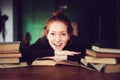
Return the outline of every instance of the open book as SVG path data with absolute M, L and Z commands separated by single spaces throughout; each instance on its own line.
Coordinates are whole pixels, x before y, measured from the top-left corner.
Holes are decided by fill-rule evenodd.
M 56 56 L 58 57 L 49 57 L 37 58 L 37 59 L 33 61 L 32 66 L 56 66 L 61 65 L 74 66 L 80 66 L 80 64 L 78 62 L 72 61 L 67 60 L 67 57 L 65 56 L 59 56 L 61 57 Z

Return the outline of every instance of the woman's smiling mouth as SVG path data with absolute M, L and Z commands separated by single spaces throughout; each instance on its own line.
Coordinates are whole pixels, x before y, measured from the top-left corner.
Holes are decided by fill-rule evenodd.
M 57 43 L 52 43 L 57 47 L 63 46 L 62 45 L 62 43 L 56 44 Z

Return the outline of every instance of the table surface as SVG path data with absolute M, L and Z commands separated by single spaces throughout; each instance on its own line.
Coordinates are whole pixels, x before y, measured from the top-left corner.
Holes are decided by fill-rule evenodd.
M 37 67 L 39 66 L 35 67 L 36 66 L 32 67 L 28 67 L 30 68 L 26 67 L 22 68 L 4 69 L 0 69 L 0 80 L 120 80 L 120 73 L 110 73 L 108 74 L 95 71 L 91 70 L 81 67 L 65 66 L 55 66 L 49 67 L 51 66 L 47 67 L 49 66 L 45 67 L 46 66 L 42 67 L 44 66 L 40 67 L 42 66 Z

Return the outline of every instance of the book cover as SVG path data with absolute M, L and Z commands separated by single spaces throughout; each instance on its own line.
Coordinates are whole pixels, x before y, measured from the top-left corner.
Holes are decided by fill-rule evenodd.
M 89 56 L 85 56 L 85 58 L 86 62 L 91 63 L 96 63 L 109 64 L 117 64 L 118 63 L 116 58 L 100 58 Z
M 100 52 L 105 52 L 112 53 L 116 53 L 120 54 L 120 48 L 106 48 L 93 45 L 92 47 L 92 51 L 93 50 Z
M 7 52 L 12 51 L 19 51 L 19 49 L 20 41 L 15 41 L 17 42 L 0 42 L 0 52 L 2 52 L 7 51 L 5 52 L 9 51 Z
M 120 54 L 116 53 L 103 52 L 99 52 L 91 49 L 86 49 L 86 54 L 94 57 L 98 57 L 111 58 L 120 58 Z
M 120 64 L 119 63 L 117 64 L 108 64 L 96 63 L 98 64 L 94 63 L 90 63 L 86 62 L 86 60 L 85 59 L 81 59 L 81 61 L 79 62 L 83 63 L 83 64 L 85 67 L 87 69 L 100 72 L 105 73 L 116 73 L 120 72 Z
M 0 51 L 0 58 L 11 57 L 22 57 L 22 56 L 21 52 L 5 52 L 1 53 Z
M 0 51 L 0 54 L 6 54 L 15 53 L 19 53 L 21 51 L 17 50 L 13 50 L 15 51 Z
M 101 71 L 101 72 L 108 73 L 118 73 L 119 72 L 120 74 L 120 64 L 115 64 L 113 65 L 105 65 Z
M 120 64 L 95 64 L 89 63 L 89 67 L 90 67 L 98 71 L 98 72 L 107 73 L 120 73 Z
M 87 63 L 85 59 L 83 58 L 80 60 L 81 66 L 82 67 L 86 69 L 94 71 L 99 71 L 97 70 L 93 67 L 90 65 L 89 64 L 91 63 Z M 100 67 L 99 66 L 99 68 L 100 68 Z
M 0 68 L 2 69 L 6 68 L 4 69 L 9 68 L 16 68 L 27 67 L 27 65 L 28 67 L 27 62 L 22 62 L 18 63 L 12 63 L 4 64 L 0 64 Z
M 54 66 L 61 65 L 74 66 L 80 66 L 80 64 L 78 62 L 66 60 L 67 59 L 58 59 L 55 57 L 45 57 L 47 58 L 42 57 L 44 58 L 39 58 L 33 61 L 32 66 Z
M 0 58 L 0 64 L 9 63 L 19 63 L 19 58 Z

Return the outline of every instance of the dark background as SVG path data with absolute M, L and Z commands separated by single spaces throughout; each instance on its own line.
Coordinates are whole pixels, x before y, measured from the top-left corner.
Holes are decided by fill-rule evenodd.
M 57 9 L 62 9 L 65 14 L 69 18 L 71 22 L 76 22 L 78 25 L 78 35 L 80 39 L 80 40 L 84 45 L 87 48 L 91 48 L 91 47 L 95 42 L 99 40 L 103 40 L 108 41 L 117 46 L 120 47 L 120 1 L 118 0 L 13 0 L 13 4 L 14 20 L 14 41 L 19 40 L 21 40 L 27 31 L 28 32 L 30 33 L 32 38 L 31 43 L 34 43 L 38 38 L 42 36 L 42 30 L 44 26 L 45 22 L 48 18 L 52 16 L 53 11 L 54 11 Z M 66 6 L 68 7 L 66 8 L 62 8 Z

